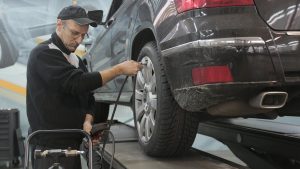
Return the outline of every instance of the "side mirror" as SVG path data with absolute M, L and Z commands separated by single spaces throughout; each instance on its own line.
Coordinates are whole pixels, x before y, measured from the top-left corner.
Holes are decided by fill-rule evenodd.
M 82 42 L 83 45 L 87 46 L 92 45 L 93 41 L 93 38 L 89 37 L 90 38 L 85 38 Z
M 88 13 L 87 13 L 89 18 L 94 21 L 99 25 L 103 24 L 102 20 L 103 18 L 103 10 L 94 10 L 92 11 L 88 11 Z

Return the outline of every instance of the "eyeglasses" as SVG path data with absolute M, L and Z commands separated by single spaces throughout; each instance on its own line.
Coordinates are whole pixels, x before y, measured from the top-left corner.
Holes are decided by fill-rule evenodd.
M 73 30 L 66 25 L 68 24 L 64 24 L 63 27 L 64 30 L 66 27 L 73 39 L 76 39 L 80 37 L 83 39 L 87 38 L 90 36 L 86 33 L 83 33 L 83 34 L 77 31 Z

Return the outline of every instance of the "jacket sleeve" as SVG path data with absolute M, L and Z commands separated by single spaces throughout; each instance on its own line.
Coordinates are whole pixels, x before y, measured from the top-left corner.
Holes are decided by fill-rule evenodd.
M 64 56 L 59 50 L 53 49 L 46 49 L 41 52 L 37 57 L 36 69 L 38 73 L 42 79 L 49 87 L 56 88 L 66 93 L 73 94 L 79 94 L 91 91 L 99 87 L 101 87 L 102 83 L 102 78 L 99 72 L 85 72 L 80 69 L 78 69 L 69 63 Z

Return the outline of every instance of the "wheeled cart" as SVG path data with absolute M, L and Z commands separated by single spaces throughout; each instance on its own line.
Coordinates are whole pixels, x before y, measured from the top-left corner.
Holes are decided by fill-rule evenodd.
M 30 160 L 29 160 L 31 149 L 30 144 L 31 146 L 31 141 L 36 137 L 41 137 L 42 135 L 49 134 L 53 135 L 58 134 L 77 134 L 86 138 L 87 138 L 88 145 L 88 149 L 89 157 L 93 156 L 92 155 L 92 140 L 89 134 L 82 130 L 76 129 L 61 129 L 59 130 L 39 130 L 32 133 L 26 138 L 25 145 L 25 158 L 24 169 L 29 169 L 30 167 Z M 34 158 L 46 158 L 51 157 L 57 160 L 52 166 L 51 168 L 56 169 L 60 169 L 61 167 L 58 161 L 59 157 L 63 156 L 68 157 L 82 155 L 86 153 L 86 152 L 78 150 L 64 149 L 48 149 L 50 150 L 46 150 L 40 151 L 42 150 L 36 150 L 31 153 L 34 153 Z M 92 159 L 93 158 L 88 158 L 89 164 L 93 164 Z M 89 169 L 91 169 L 94 167 L 91 165 L 89 165 Z
M 18 166 L 20 162 L 20 157 L 22 160 L 23 154 L 24 156 L 23 141 L 24 141 L 21 133 L 20 126 L 19 110 L 17 109 L 0 109 L 0 161 L 3 162 L 7 162 L 8 166 L 10 166 L 14 167 Z

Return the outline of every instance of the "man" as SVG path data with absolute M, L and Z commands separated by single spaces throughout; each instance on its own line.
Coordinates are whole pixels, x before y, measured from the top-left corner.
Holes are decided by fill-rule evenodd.
M 50 39 L 42 43 L 33 49 L 30 55 L 27 67 L 27 114 L 30 126 L 33 131 L 39 130 L 64 129 L 84 129 L 88 134 L 91 130 L 93 121 L 93 106 L 94 100 L 91 91 L 103 85 L 114 78 L 119 75 L 136 75 L 142 66 L 138 63 L 134 61 L 126 61 L 115 66 L 109 69 L 98 72 L 93 72 L 89 73 L 81 60 L 73 53 L 84 38 L 88 30 L 89 25 L 93 26 L 97 26 L 95 22 L 89 19 L 84 9 L 78 6 L 70 6 L 61 10 L 57 18 L 56 32 L 52 34 Z M 69 147 L 73 149 L 78 149 L 82 138 L 74 135 L 65 135 L 65 137 L 50 137 L 44 136 L 39 138 L 36 142 L 38 149 L 51 149 L 56 148 L 65 149 Z M 72 169 L 81 168 L 80 157 L 74 157 L 72 158 L 62 158 L 57 161 L 66 169 Z M 50 167 L 54 161 L 41 159 L 43 160 L 35 160 L 34 164 L 34 168 L 42 169 Z

